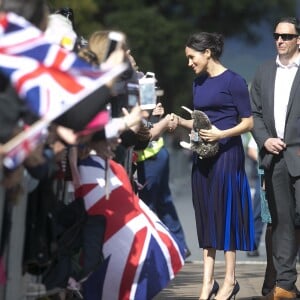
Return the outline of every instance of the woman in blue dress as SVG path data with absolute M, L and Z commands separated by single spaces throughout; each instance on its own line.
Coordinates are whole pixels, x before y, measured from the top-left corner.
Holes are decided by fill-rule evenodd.
M 204 264 L 202 289 L 200 295 L 200 299 L 210 299 L 214 294 L 216 299 L 230 299 L 235 297 L 239 290 L 239 285 L 235 276 L 236 250 L 251 251 L 255 245 L 251 198 L 249 186 L 245 171 L 244 163 L 245 157 L 242 142 L 240 135 L 252 129 L 253 125 L 250 102 L 247 85 L 244 79 L 239 75 L 223 66 L 219 59 L 222 53 L 224 43 L 222 35 L 215 33 L 200 32 L 191 36 L 188 40 L 185 49 L 185 53 L 188 60 L 188 66 L 192 68 L 197 76 L 193 84 L 193 102 L 195 110 L 200 110 L 206 113 L 213 127 L 207 130 L 201 129 L 198 133 L 200 138 L 206 142 L 219 142 L 219 151 L 214 157 L 206 158 L 200 158 L 195 151 L 193 155 L 192 182 L 192 191 L 199 245 L 203 250 L 203 260 Z M 216 250 L 224 250 L 226 268 L 224 281 L 221 289 L 214 278 L 214 269 Z M 192 130 L 194 119 L 188 120 L 177 116 L 179 125 Z

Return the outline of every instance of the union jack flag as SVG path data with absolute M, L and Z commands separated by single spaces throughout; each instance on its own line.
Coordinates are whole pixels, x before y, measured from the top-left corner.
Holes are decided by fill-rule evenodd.
M 91 215 L 100 214 L 106 216 L 106 228 L 104 240 L 103 251 L 105 261 L 83 284 L 84 300 L 117 299 L 135 299 L 142 300 L 151 299 L 162 290 L 182 267 L 184 263 L 184 251 L 175 240 L 169 231 L 157 217 L 137 196 L 133 191 L 125 169 L 119 164 L 111 160 L 109 162 L 109 180 L 110 196 L 108 200 L 105 199 L 105 161 L 97 155 L 91 155 L 86 159 L 80 162 L 79 167 L 81 186 L 77 192 L 78 196 L 83 197 L 87 213 Z
M 45 119 L 41 119 L 28 128 L 23 131 L 18 135 L 5 144 L 0 146 L 0 152 L 5 155 L 3 159 L 3 164 L 6 168 L 10 169 L 14 169 L 21 164 L 24 160 L 30 153 L 32 151 L 39 145 L 45 142 L 48 134 L 48 123 Z
M 68 51 L 55 44 L 51 44 L 40 30 L 33 26 L 23 18 L 13 13 L 2 14 L 0 21 L 0 71 L 9 78 L 12 84 L 15 88 L 20 98 L 24 99 L 32 111 L 49 123 L 62 114 L 106 83 L 124 71 L 128 66 L 122 63 L 114 67 L 103 70 L 93 68 L 74 53 Z M 28 128 L 27 135 L 23 134 L 12 142 L 16 147 L 6 147 L 0 151 L 9 158 L 5 161 L 13 168 L 20 164 L 29 153 L 38 143 L 38 135 L 34 128 Z M 83 133 L 88 133 L 104 126 L 103 121 L 107 122 L 108 118 L 104 117 L 93 120 Z M 34 134 L 29 132 L 33 130 Z M 8 153 L 5 149 L 9 149 Z
M 40 30 L 33 26 L 23 18 L 12 13 L 7 13 L 0 20 L 0 71 L 10 78 L 19 95 L 28 103 L 32 110 L 40 116 L 46 116 L 48 120 L 52 120 L 64 112 L 90 94 L 104 84 L 122 72 L 127 68 L 127 64 L 120 64 L 115 67 L 104 70 L 93 68 L 74 53 L 68 51 L 55 44 L 51 44 Z

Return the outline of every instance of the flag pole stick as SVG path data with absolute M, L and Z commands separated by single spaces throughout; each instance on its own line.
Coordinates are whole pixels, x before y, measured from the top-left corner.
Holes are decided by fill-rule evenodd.
M 109 198 L 110 192 L 110 186 L 109 177 L 110 179 L 109 172 L 109 162 L 107 158 L 105 160 L 105 192 L 106 200 L 110 199 Z

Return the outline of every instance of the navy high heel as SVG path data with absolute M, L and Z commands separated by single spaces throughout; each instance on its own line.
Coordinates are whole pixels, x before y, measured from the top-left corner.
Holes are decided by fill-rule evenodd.
M 219 289 L 219 285 L 217 281 L 215 280 L 214 279 L 214 283 L 212 288 L 207 299 L 198 299 L 201 300 L 210 300 L 213 295 L 215 296 L 217 293 Z
M 227 299 L 227 300 L 234 299 L 235 299 L 236 294 L 239 292 L 240 288 L 238 281 L 236 281 L 236 282 L 233 289 L 231 294 L 230 295 Z
M 226 300 L 236 299 L 235 298 L 237 293 L 239 292 L 240 288 L 239 283 L 236 281 L 232 291 L 230 295 Z M 216 300 L 216 298 L 213 299 Z

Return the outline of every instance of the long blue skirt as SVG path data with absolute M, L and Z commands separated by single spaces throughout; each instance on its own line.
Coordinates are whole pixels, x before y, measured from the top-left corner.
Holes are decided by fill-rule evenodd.
M 252 212 L 252 206 L 250 189 L 245 170 L 245 158 L 243 146 L 239 139 L 235 139 L 234 143 L 232 143 L 220 148 L 219 154 L 215 158 L 201 159 L 194 152 L 192 174 L 192 191 L 196 222 L 198 239 L 200 248 L 214 248 L 218 250 L 238 250 L 249 251 L 254 250 L 255 246 L 254 222 Z

